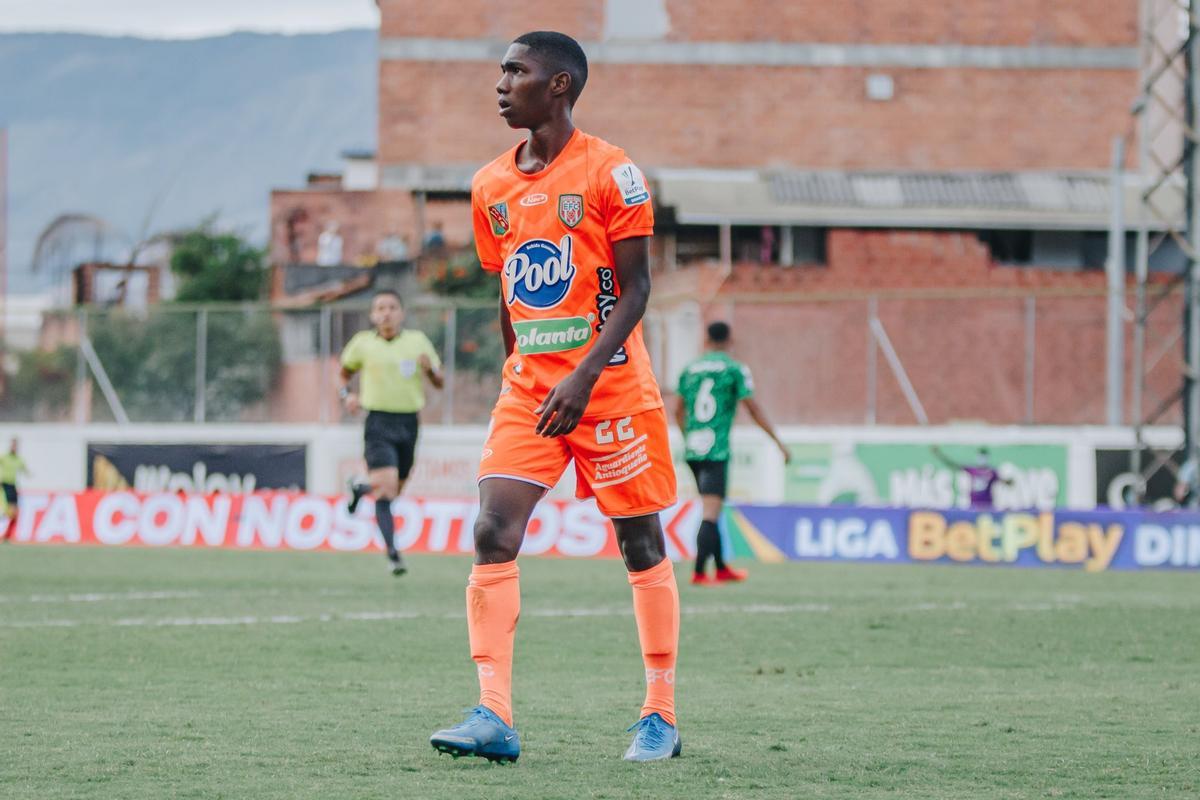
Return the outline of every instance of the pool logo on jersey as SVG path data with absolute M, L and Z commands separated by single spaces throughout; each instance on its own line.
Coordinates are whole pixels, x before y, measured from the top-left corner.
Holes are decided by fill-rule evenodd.
M 532 239 L 521 244 L 505 262 L 503 272 L 506 302 L 509 306 L 518 301 L 527 307 L 535 309 L 549 309 L 559 304 L 567 295 L 576 272 L 572 259 L 573 253 L 573 242 L 570 234 L 566 234 L 558 244 L 542 239 Z
M 561 221 L 569 228 L 575 228 L 582 220 L 584 216 L 584 204 L 582 195 L 576 194 L 559 194 L 558 215 Z
M 501 237 L 507 235 L 511 229 L 507 203 L 504 202 L 488 206 L 488 213 L 494 236 Z

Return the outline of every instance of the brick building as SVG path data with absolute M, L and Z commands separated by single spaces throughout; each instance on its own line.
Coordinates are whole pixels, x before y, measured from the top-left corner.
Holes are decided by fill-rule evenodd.
M 272 258 L 277 265 L 314 260 L 317 234 L 330 219 L 339 222 L 348 263 L 370 258 L 385 235 L 404 237 L 413 252 L 436 224 L 453 246 L 469 243 L 468 189 L 472 172 L 518 138 L 497 116 L 493 91 L 500 58 L 512 36 L 533 28 L 563 29 L 583 42 L 592 69 L 575 117 L 579 127 L 623 146 L 654 182 L 659 223 L 655 244 L 657 316 L 647 328 L 664 379 L 696 348 L 696 324 L 706 316 L 732 317 L 743 354 L 762 365 L 778 363 L 780 336 L 787 337 L 788 369 L 758 369 L 767 404 L 786 421 L 913 422 L 915 410 L 900 386 L 908 380 L 931 420 L 1101 422 L 1104 408 L 1083 387 L 1102 393 L 1105 234 L 1110 204 L 1107 178 L 1114 137 L 1127 131 L 1139 77 L 1137 0 L 965 0 L 952 4 L 897 0 L 866 4 L 803 0 L 537 0 L 509 5 L 463 0 L 454 4 L 380 0 L 378 150 L 352 156 L 340 180 L 316 179 L 305 189 L 272 193 Z M 881 325 L 903 369 L 885 363 L 866 317 Z M 1170 270 L 1179 254 L 1164 248 L 1156 266 Z M 1178 373 L 1164 362 L 1163 392 Z

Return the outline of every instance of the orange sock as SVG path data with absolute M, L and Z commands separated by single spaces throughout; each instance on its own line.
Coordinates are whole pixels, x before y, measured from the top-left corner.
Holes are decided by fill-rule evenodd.
M 646 674 L 647 688 L 641 717 L 657 712 L 671 725 L 676 724 L 674 695 L 675 673 L 679 632 L 679 597 L 673 567 L 670 559 L 665 559 L 657 565 L 647 570 L 629 573 L 629 581 L 633 588 L 633 603 Z
M 480 687 L 480 704 L 489 708 L 511 726 L 513 722 L 511 694 L 511 678 L 515 631 L 520 609 L 519 571 L 515 560 L 504 563 L 473 566 L 466 591 L 468 627 L 471 656 L 476 663 Z

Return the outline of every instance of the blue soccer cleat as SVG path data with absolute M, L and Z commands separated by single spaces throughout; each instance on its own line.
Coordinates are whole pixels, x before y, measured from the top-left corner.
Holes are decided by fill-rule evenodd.
M 624 755 L 624 760 L 638 762 L 664 760 L 679 756 L 681 751 L 681 741 L 677 728 L 664 720 L 656 711 L 644 717 L 627 730 L 636 732 L 632 742 Z
M 518 733 L 487 707 L 480 705 L 469 710 L 467 718 L 460 724 L 434 733 L 430 739 L 431 745 L 440 752 L 449 754 L 455 758 L 466 756 L 477 756 L 485 758 L 492 762 L 515 762 L 520 755 L 520 742 Z

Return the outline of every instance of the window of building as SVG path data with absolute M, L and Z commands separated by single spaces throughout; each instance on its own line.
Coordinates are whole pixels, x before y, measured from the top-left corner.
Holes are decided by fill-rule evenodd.
M 826 264 L 826 246 L 828 230 L 824 228 L 810 227 L 791 227 L 792 251 L 790 261 L 786 252 L 782 252 L 780 263 L 787 265 L 797 265 Z
M 979 239 L 988 246 L 994 261 L 1001 265 L 1017 265 L 1066 270 L 1104 270 L 1108 259 L 1108 235 L 1107 231 L 1009 230 L 986 230 L 978 232 Z M 1150 256 L 1150 270 L 1155 271 L 1177 271 L 1186 260 L 1173 241 L 1168 240 L 1162 243 Z M 1125 245 L 1125 266 L 1127 272 L 1134 273 L 1136 261 L 1136 232 L 1126 232 Z
M 768 225 L 756 225 L 750 226 L 734 225 L 731 232 L 732 256 L 734 263 L 744 263 L 773 264 L 778 263 L 779 243 L 779 228 Z
M 676 238 L 675 255 L 678 264 L 685 264 L 699 261 L 716 260 L 720 258 L 720 234 L 719 227 L 714 225 L 682 225 L 673 230 Z
M 979 239 L 988 247 L 994 262 L 1007 265 L 1026 265 L 1031 264 L 1033 252 L 1033 232 L 1026 230 L 986 230 L 978 232 Z

